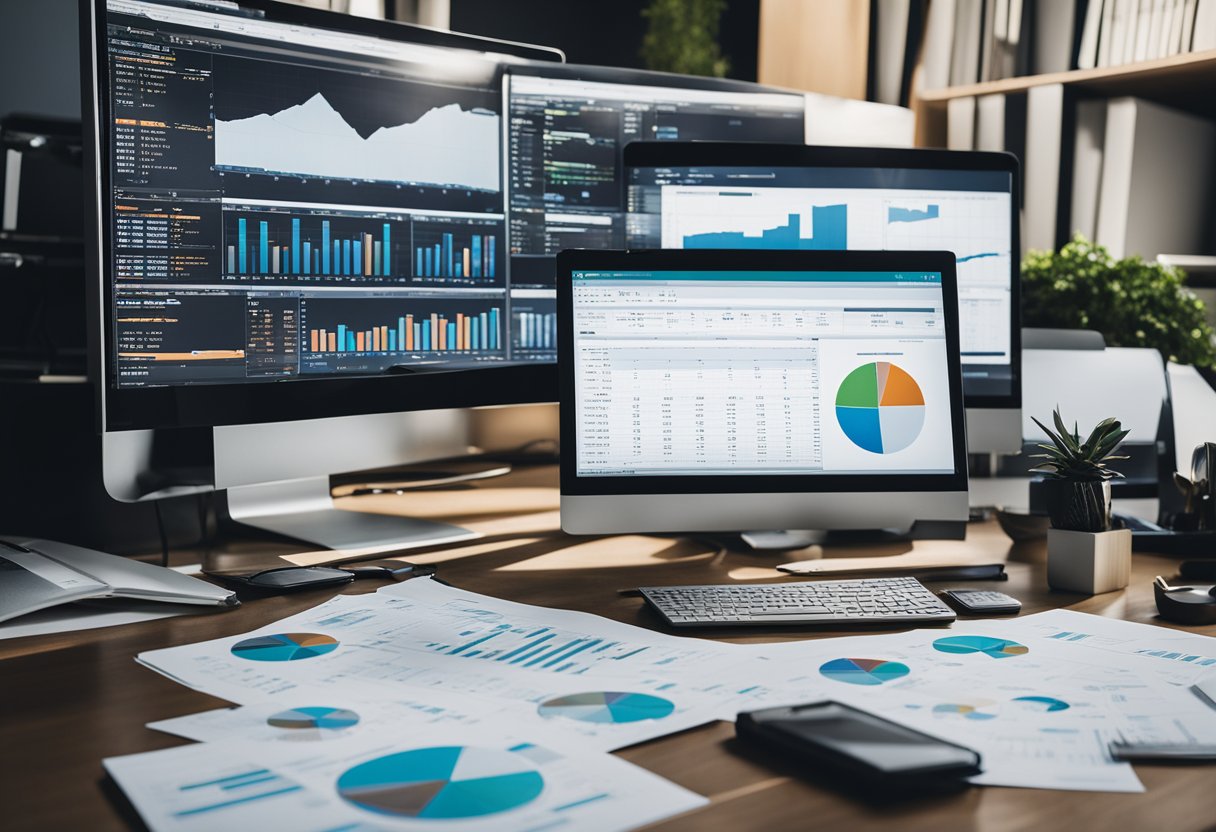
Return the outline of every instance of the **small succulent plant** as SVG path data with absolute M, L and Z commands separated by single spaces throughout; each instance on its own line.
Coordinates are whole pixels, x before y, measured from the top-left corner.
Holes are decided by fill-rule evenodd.
M 1030 470 L 1047 475 L 1049 479 L 1098 482 L 1124 476 L 1107 466 L 1108 462 L 1126 459 L 1129 457 L 1114 455 L 1114 451 L 1128 434 L 1128 430 L 1122 429 L 1120 422 L 1113 418 L 1108 418 L 1097 424 L 1083 442 L 1075 421 L 1071 432 L 1067 429 L 1057 407 L 1053 414 L 1056 431 L 1047 428 L 1037 418 L 1033 421 L 1048 435 L 1052 444 L 1043 443 L 1038 445 L 1046 453 L 1032 455 L 1032 458 L 1046 460 Z

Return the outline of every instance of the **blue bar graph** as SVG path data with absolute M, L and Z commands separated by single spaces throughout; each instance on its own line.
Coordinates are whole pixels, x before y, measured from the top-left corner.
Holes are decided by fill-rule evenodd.
M 894 206 L 888 206 L 888 225 L 900 222 L 910 223 L 938 218 L 940 206 L 936 204 L 928 204 L 925 209 L 913 209 Z
M 260 270 L 260 274 L 268 274 L 270 270 L 269 265 L 269 242 L 268 223 L 262 220 L 259 224 L 259 248 Z
M 419 236 L 428 238 L 414 248 L 414 264 L 415 276 L 446 278 L 493 278 L 496 273 L 495 259 L 496 239 L 493 234 L 464 234 L 458 241 L 454 233 L 424 234 L 416 233 L 416 241 Z M 437 238 L 438 242 L 429 242 Z
M 310 266 L 312 261 L 311 242 L 305 241 L 303 245 L 302 266 L 303 264 L 303 274 L 308 275 L 310 274 Z
M 322 228 L 323 274 L 327 275 L 331 273 L 330 255 L 330 222 L 327 220 L 322 222 Z
M 847 205 L 812 206 L 812 237 L 801 236 L 801 215 L 794 213 L 788 214 L 786 224 L 763 230 L 758 237 L 741 232 L 727 231 L 685 235 L 683 247 L 692 249 L 762 249 L 825 250 L 847 250 Z
M 291 274 L 300 274 L 300 248 L 301 244 L 300 227 L 300 218 L 292 218 L 291 259 Z
M 391 231 L 390 224 L 384 223 L 382 227 L 382 244 L 380 270 L 380 275 L 387 275 L 391 274 L 391 264 L 390 249 Z
M 247 229 L 247 222 L 245 218 L 238 219 L 238 242 L 239 274 L 247 274 L 247 254 L 248 250 Z

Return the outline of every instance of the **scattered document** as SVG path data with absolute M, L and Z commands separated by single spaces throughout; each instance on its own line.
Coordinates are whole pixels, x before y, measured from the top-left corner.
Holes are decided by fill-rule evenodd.
M 496 738 L 506 728 L 539 747 L 574 757 L 617 749 L 754 709 L 833 698 L 973 748 L 985 759 L 976 783 L 1017 787 L 1132 792 L 1144 789 L 1129 764 L 1111 758 L 1110 743 L 1200 748 L 1216 742 L 1216 710 L 1190 688 L 1216 664 L 1213 639 L 1063 611 L 1013 619 L 960 622 L 951 628 L 758 645 L 737 645 L 667 635 L 588 614 L 513 603 L 418 578 L 368 595 L 338 596 L 310 610 L 242 635 L 141 654 L 139 661 L 181 683 L 244 706 L 153 723 L 150 727 L 213 745 L 239 743 L 249 761 L 266 767 L 288 754 L 274 771 L 304 789 L 334 790 L 304 783 L 315 762 L 331 776 L 371 744 L 419 736 Z M 204 753 L 175 749 L 187 760 L 211 760 Z M 614 807 L 612 794 L 593 798 Z M 323 756 L 295 759 L 309 749 Z
M 467 697 L 470 718 L 519 720 L 545 727 L 549 733 L 583 741 L 589 748 L 612 750 L 723 718 L 730 718 L 764 692 L 744 667 L 750 654 L 735 645 L 665 635 L 586 614 L 532 607 L 468 593 L 426 580 L 413 580 L 372 595 L 337 597 L 313 609 L 244 635 L 141 654 L 139 661 L 187 686 L 241 704 L 317 701 L 322 704 L 353 699 L 393 699 L 407 694 L 418 700 L 446 704 L 454 697 Z
M 102 628 L 142 622 L 183 615 L 195 615 L 208 611 L 196 605 L 182 605 L 120 599 L 64 605 L 37 611 L 0 623 L 0 640 Z
M 205 743 L 104 760 L 104 766 L 154 832 L 209 829 L 407 830 L 444 828 L 445 832 L 503 832 L 547 829 L 628 830 L 706 805 L 706 799 L 608 754 L 561 752 L 527 740 L 449 726 L 380 736 L 375 743 L 347 741 L 303 745 L 232 742 Z
M 1070 648 L 1083 648 L 1155 659 L 1148 667 L 1161 678 L 1173 684 L 1188 686 L 1216 675 L 1216 638 L 1208 637 L 1167 628 L 1125 621 L 1063 609 L 1058 609 L 1009 620 L 1009 625 L 1017 632 L 1027 638 L 1049 639 Z

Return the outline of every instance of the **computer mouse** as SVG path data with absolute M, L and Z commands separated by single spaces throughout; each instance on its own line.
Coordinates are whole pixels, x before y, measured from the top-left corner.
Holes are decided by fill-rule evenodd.
M 1159 578 L 1154 581 L 1154 592 L 1158 610 L 1161 617 L 1171 621 L 1184 624 L 1199 625 L 1216 623 L 1216 585 L 1208 584 L 1193 584 L 1171 587 L 1163 580 Z

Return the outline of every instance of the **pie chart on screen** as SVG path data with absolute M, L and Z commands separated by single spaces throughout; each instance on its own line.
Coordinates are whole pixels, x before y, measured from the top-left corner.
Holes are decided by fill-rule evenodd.
M 864 450 L 878 454 L 889 454 L 903 450 L 913 444 L 920 435 L 925 422 L 925 405 L 923 393 L 915 378 L 901 367 L 891 362 L 879 361 L 865 364 L 851 371 L 840 384 L 836 397 L 836 416 L 841 429 L 853 443 Z

